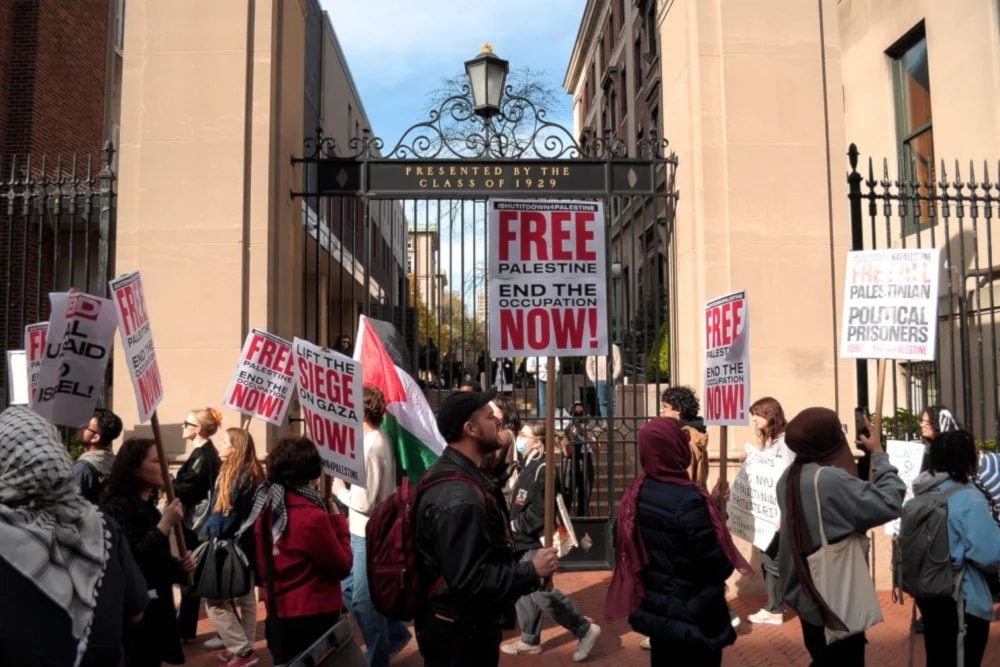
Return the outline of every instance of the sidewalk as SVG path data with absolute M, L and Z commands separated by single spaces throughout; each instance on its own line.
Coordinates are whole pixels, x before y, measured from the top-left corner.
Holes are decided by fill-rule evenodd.
M 603 620 L 602 608 L 611 576 L 607 571 L 558 574 L 555 585 L 573 598 L 583 613 L 601 624 L 602 633 L 591 656 L 584 664 L 600 667 L 625 667 L 649 665 L 649 654 L 638 647 L 642 637 L 633 632 L 624 619 L 609 624 Z M 723 664 L 727 667 L 777 667 L 808 666 L 809 659 L 801 640 L 800 625 L 794 618 L 779 626 L 754 626 L 745 621 L 746 616 L 757 611 L 765 600 L 757 596 L 732 599 L 732 605 L 744 620 L 736 643 L 726 649 Z M 893 604 L 888 593 L 880 596 L 885 622 L 868 632 L 867 664 L 882 667 L 903 667 L 907 666 L 910 601 L 903 605 Z M 571 657 L 576 641 L 568 632 L 548 621 L 543 632 L 543 654 L 539 656 L 501 656 L 500 666 L 508 667 L 553 667 L 574 664 Z M 215 667 L 219 665 L 215 653 L 201 649 L 202 642 L 211 636 L 211 626 L 204 618 L 199 624 L 199 643 L 187 648 L 188 664 L 197 667 Z M 988 647 L 982 666 L 1000 665 L 1000 622 L 992 624 Z M 420 667 L 424 664 L 413 641 L 393 662 L 393 667 Z M 260 667 L 273 667 L 263 639 L 263 624 L 259 622 L 257 648 L 261 655 Z M 921 639 L 918 635 L 914 667 L 926 667 Z M 516 630 L 506 633 L 507 638 L 517 637 Z

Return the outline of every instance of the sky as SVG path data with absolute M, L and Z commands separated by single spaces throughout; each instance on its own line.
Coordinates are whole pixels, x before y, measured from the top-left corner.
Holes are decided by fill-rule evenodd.
M 441 80 L 464 72 L 464 62 L 478 54 L 483 41 L 493 43 L 495 54 L 509 61 L 512 70 L 525 66 L 543 74 L 560 103 L 559 108 L 548 109 L 548 119 L 572 130 L 571 96 L 564 93 L 562 86 L 586 0 L 507 0 L 503 2 L 471 2 L 467 0 L 320 0 L 332 22 L 374 133 L 385 141 L 385 150 L 391 149 L 407 128 L 427 119 L 428 93 L 439 87 Z

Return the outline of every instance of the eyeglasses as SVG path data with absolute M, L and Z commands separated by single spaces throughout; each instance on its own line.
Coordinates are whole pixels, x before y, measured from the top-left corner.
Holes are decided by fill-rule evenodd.
M 930 420 L 924 419 L 920 421 L 921 426 L 933 426 L 932 422 Z
M 198 427 L 198 425 L 187 421 L 183 421 L 182 426 L 185 428 L 189 427 L 196 428 Z
M 98 436 L 98 437 L 102 436 L 100 432 L 90 428 L 88 427 L 83 428 L 84 432 L 88 432 Z

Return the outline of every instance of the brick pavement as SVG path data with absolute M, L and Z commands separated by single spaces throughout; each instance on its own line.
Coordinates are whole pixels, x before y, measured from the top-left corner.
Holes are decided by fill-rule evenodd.
M 575 601 L 584 614 L 595 619 L 602 627 L 602 633 L 587 664 L 597 667 L 619 667 L 648 665 L 649 654 L 639 649 L 640 636 L 633 632 L 625 620 L 608 623 L 603 621 L 602 607 L 610 579 L 609 571 L 558 574 L 555 583 Z M 788 667 L 809 665 L 809 659 L 801 640 L 799 623 L 794 618 L 779 626 L 753 626 L 744 620 L 738 641 L 724 651 L 724 667 Z M 888 594 L 880 595 L 885 621 L 868 633 L 867 664 L 880 667 L 903 667 L 907 665 L 907 652 L 910 603 L 904 605 L 892 604 Z M 573 664 L 571 656 L 576 641 L 569 633 L 548 621 L 543 632 L 544 653 L 540 656 L 501 656 L 500 667 L 553 667 Z M 218 663 L 214 653 L 201 649 L 201 642 L 210 637 L 212 631 L 209 622 L 203 618 L 199 626 L 199 642 L 188 648 L 188 664 L 194 667 L 217 667 Z M 983 666 L 1000 665 L 1000 622 L 993 624 Z M 419 667 L 424 663 L 417 652 L 415 641 L 394 660 L 393 667 Z M 743 618 L 759 609 L 765 599 L 758 597 L 740 597 L 730 601 Z M 259 667 L 273 667 L 262 638 L 263 626 L 259 623 L 257 645 L 262 657 Z M 914 666 L 925 667 L 922 644 L 918 637 Z M 506 635 L 513 638 L 517 632 L 511 631 Z

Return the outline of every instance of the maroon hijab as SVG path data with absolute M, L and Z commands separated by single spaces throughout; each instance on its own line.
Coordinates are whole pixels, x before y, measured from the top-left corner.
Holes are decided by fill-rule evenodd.
M 696 484 L 691 480 L 688 471 L 692 456 L 687 433 L 674 420 L 667 418 L 654 418 L 640 430 L 638 438 L 638 452 L 642 471 L 621 499 L 618 510 L 617 532 L 618 554 L 614 573 L 605 604 L 605 617 L 611 620 L 629 615 L 637 610 L 645 594 L 641 571 L 648 562 L 648 555 L 642 540 L 637 517 L 639 491 L 647 476 L 662 482 L 694 487 L 703 497 L 718 540 L 722 549 L 737 570 L 746 575 L 753 574 L 753 569 L 737 550 L 715 504 L 704 486 Z

